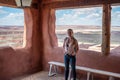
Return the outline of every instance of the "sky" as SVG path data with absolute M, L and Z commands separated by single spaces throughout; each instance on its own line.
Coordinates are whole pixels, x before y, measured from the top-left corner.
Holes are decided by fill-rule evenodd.
M 70 9 L 56 10 L 56 25 L 93 25 L 102 26 L 102 7 L 96 7 L 92 8 L 82 8 Z M 0 6 L 0 25 L 18 25 L 23 26 L 24 24 L 24 13 L 22 9 L 15 8 L 5 7 Z M 120 6 L 113 6 L 112 9 L 112 16 L 111 25 L 114 26 L 120 26 Z
M 0 6 L 0 25 L 14 25 L 23 26 L 24 24 L 24 13 L 22 9 L 15 8 L 5 7 Z
M 56 11 L 56 25 L 93 25 L 102 26 L 102 7 L 95 7 L 93 8 L 85 8 L 71 9 L 57 10 Z M 112 14 L 111 18 L 112 16 L 111 25 L 114 26 L 120 26 L 120 6 L 112 6 Z

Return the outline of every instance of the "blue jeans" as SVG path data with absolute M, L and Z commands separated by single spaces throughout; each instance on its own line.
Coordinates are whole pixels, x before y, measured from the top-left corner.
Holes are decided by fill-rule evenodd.
M 75 56 L 71 56 L 67 54 L 66 53 L 64 57 L 65 69 L 65 80 L 68 80 L 69 72 L 69 63 L 70 63 L 72 71 L 73 76 L 73 80 L 76 80 L 76 57 Z

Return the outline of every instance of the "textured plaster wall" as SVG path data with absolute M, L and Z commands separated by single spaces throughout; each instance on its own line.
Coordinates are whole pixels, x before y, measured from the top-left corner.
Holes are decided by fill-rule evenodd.
M 64 56 L 63 49 L 59 47 L 57 47 L 57 38 L 55 34 L 55 21 L 54 23 L 55 17 L 55 11 L 51 9 L 40 6 L 38 7 L 41 9 L 32 9 L 34 8 L 28 9 L 24 9 L 25 15 L 25 24 L 24 43 L 24 48 L 16 49 L 14 49 L 10 47 L 1 47 L 0 50 L 0 80 L 8 80 L 12 77 L 13 77 L 30 73 L 36 72 L 42 70 L 48 70 L 49 68 L 48 62 L 51 61 L 55 61 L 64 62 L 63 58 Z M 120 54 L 113 51 L 109 56 L 105 56 L 100 53 L 92 51 L 84 50 L 80 50 L 78 54 L 77 55 L 77 65 L 82 66 L 84 66 L 97 69 L 105 70 L 109 71 L 116 72 L 120 73 Z
M 36 9 L 30 8 L 32 9 L 27 8 L 25 10 L 24 8 L 25 23 L 24 28 L 25 26 L 24 31 L 25 29 L 24 36 L 24 41 L 23 48 L 18 49 L 14 49 L 10 47 L 1 47 L 0 50 L 0 80 L 6 80 L 4 79 L 8 80 L 13 77 L 29 73 L 34 73 L 32 72 L 40 71 L 42 68 L 41 60 L 42 58 L 41 54 L 43 53 L 42 50 L 43 42 L 42 44 L 42 39 L 39 38 L 43 36 L 42 35 L 41 31 L 42 33 L 41 29 L 42 30 L 39 24 L 42 22 L 40 21 L 39 21 L 40 16 L 38 14 L 39 11 Z
M 55 33 L 55 24 L 54 20 L 50 20 L 54 18 L 55 20 L 55 16 L 49 13 L 54 13 L 54 10 L 49 10 L 51 9 L 44 8 L 43 15 L 43 30 L 44 34 L 43 37 L 44 45 L 44 49 L 43 62 L 44 70 L 49 70 L 49 67 L 48 62 L 51 61 L 55 61 L 64 62 L 64 56 L 63 49 L 59 47 L 57 47 L 57 39 Z M 120 54 L 118 53 L 113 52 L 108 55 L 109 56 L 101 55 L 103 54 L 98 52 L 85 50 L 80 50 L 77 55 L 77 65 L 82 66 L 98 69 L 103 70 L 114 72 L 120 73 L 120 67 L 119 69 L 120 65 Z M 50 23 L 51 23 L 51 25 L 47 24 Z

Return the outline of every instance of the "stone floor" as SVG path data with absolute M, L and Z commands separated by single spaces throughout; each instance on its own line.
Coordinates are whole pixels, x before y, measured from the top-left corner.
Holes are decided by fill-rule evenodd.
M 64 75 L 63 74 L 58 74 L 51 77 L 48 76 L 48 72 L 45 71 L 42 71 L 34 74 L 36 74 L 26 75 L 26 76 L 22 76 L 23 77 L 16 78 L 11 80 L 64 80 Z M 86 79 L 86 76 L 82 77 L 80 79 L 76 79 L 76 80 L 88 80 Z M 104 80 L 104 79 L 96 78 L 94 77 L 94 80 Z M 115 80 L 120 80 L 120 79 L 115 79 Z M 91 78 L 90 80 L 92 80 Z M 72 79 L 71 79 L 72 80 Z M 106 80 L 106 79 L 105 79 Z M 108 79 L 107 79 L 108 80 Z
M 64 76 L 62 74 L 58 74 L 54 76 L 50 77 L 48 77 L 48 72 L 42 71 L 43 72 L 39 72 L 31 75 L 18 78 L 12 80 L 64 80 Z
M 64 75 L 62 74 L 58 74 L 54 76 L 50 77 L 48 77 L 48 72 L 42 71 L 43 72 L 39 72 L 31 75 L 18 78 L 12 80 L 64 80 Z M 77 80 L 79 80 L 78 78 Z M 81 79 L 80 78 L 80 80 L 81 80 Z M 82 78 L 82 80 L 83 80 L 83 79 Z M 84 78 L 84 80 L 85 80 L 85 79 Z

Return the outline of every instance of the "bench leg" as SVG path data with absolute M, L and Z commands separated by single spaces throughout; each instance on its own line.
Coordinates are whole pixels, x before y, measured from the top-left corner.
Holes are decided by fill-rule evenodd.
M 57 67 L 58 66 L 54 65 L 54 71 L 56 75 L 57 73 Z
M 68 80 L 71 80 L 71 75 L 72 77 L 71 72 L 72 74 L 72 69 L 70 67 L 69 71 L 69 75 Z
M 92 80 L 94 80 L 94 78 L 93 74 L 91 74 Z
M 92 73 L 88 72 L 87 73 L 87 80 L 90 80 L 90 74 Z
M 52 64 L 50 64 L 49 72 L 48 76 L 51 76 L 52 74 Z
M 53 65 L 51 63 L 50 65 L 49 72 L 48 76 L 51 76 L 56 75 L 57 71 L 57 66 L 54 65 L 54 73 L 52 71 L 52 67 Z
M 109 79 L 110 80 L 115 80 L 114 77 L 110 76 Z

